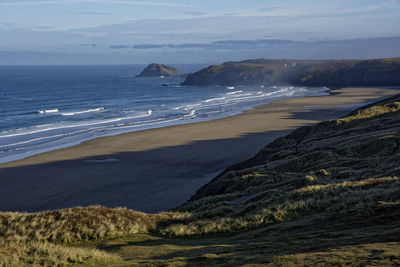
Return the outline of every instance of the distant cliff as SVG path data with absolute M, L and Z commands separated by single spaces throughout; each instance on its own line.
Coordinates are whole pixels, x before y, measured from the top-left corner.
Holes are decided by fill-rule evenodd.
M 173 67 L 160 64 L 153 63 L 149 65 L 136 77 L 158 77 L 163 76 L 167 77 L 172 76 L 179 76 L 179 73 L 177 69 Z
M 219 85 L 223 86 L 240 85 L 283 85 L 306 86 L 327 86 L 331 87 L 350 86 L 385 86 L 400 85 L 400 58 L 390 58 L 386 59 L 364 60 L 275 60 L 261 59 L 249 60 L 238 62 L 227 62 L 220 65 L 215 65 L 201 70 L 195 73 L 188 75 L 182 85 Z

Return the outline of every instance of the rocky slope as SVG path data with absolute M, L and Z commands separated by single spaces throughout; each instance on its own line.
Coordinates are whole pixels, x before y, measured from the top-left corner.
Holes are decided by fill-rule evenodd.
M 219 85 L 223 86 L 242 85 L 283 85 L 306 86 L 317 86 L 340 87 L 349 86 L 400 85 L 400 58 L 390 58 L 388 59 L 364 60 L 325 60 L 321 61 L 315 60 L 273 60 L 263 59 L 249 60 L 238 62 L 228 62 L 221 65 L 211 66 L 192 74 L 188 75 L 183 85 Z
M 174 76 L 179 76 L 179 73 L 177 69 L 173 67 L 160 64 L 153 63 L 149 65 L 136 77 L 158 77 L 163 76 L 167 77 Z

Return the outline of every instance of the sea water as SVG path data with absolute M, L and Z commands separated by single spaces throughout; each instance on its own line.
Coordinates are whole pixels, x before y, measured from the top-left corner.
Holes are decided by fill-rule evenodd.
M 107 66 L 0 66 L 0 163 L 11 161 L 43 152 L 74 145 L 93 138 L 158 127 L 216 119 L 234 115 L 258 105 L 290 97 L 327 95 L 326 88 L 318 88 L 266 86 L 180 86 L 185 77 L 168 78 L 164 77 L 139 78 L 135 76 L 146 66 L 142 65 L 111 65 Z M 196 71 L 202 67 L 198 65 L 177 65 L 181 73 Z

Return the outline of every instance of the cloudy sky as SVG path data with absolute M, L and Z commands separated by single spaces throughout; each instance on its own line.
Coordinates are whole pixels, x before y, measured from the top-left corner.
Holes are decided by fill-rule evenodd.
M 148 1 L 122 0 L 0 0 L 0 64 L 64 64 L 147 63 L 151 61 L 161 61 L 167 63 L 209 63 L 250 58 L 364 58 L 394 56 L 400 56 L 400 0 L 278 0 L 152 0 Z

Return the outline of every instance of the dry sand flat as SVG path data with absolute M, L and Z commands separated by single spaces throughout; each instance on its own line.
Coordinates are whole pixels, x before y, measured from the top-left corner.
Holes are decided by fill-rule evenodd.
M 232 117 L 211 121 L 141 131 L 114 136 L 98 138 L 73 147 L 52 151 L 21 160 L 0 165 L 0 210 L 9 210 L 32 211 L 69 207 L 79 205 L 101 204 L 108 206 L 126 206 L 133 209 L 154 212 L 173 207 L 180 204 L 190 197 L 200 186 L 207 182 L 222 170 L 232 164 L 248 159 L 268 143 L 300 126 L 344 115 L 349 111 L 344 105 L 369 102 L 398 93 L 395 89 L 357 88 L 346 88 L 332 91 L 333 95 L 327 96 L 290 99 L 268 104 Z

